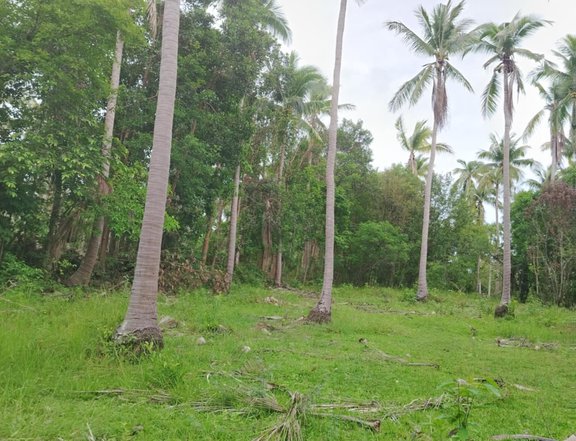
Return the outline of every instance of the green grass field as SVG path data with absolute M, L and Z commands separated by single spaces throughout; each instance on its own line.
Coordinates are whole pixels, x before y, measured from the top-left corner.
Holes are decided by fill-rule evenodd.
M 491 316 L 496 301 L 455 293 L 435 293 L 427 304 L 414 303 L 410 291 L 343 287 L 335 290 L 332 324 L 324 326 L 307 325 L 298 320 L 315 304 L 315 297 L 294 291 L 274 290 L 237 286 L 230 295 L 215 297 L 205 291 L 159 298 L 160 315 L 176 319 L 165 332 L 165 349 L 136 359 L 108 342 L 108 337 L 123 318 L 127 302 L 127 292 L 58 292 L 45 296 L 21 289 L 0 294 L 0 440 L 254 440 L 285 418 L 293 396 L 300 397 L 291 426 L 306 440 L 447 440 L 450 432 L 458 433 L 459 439 L 488 440 L 492 435 L 528 433 L 563 440 L 576 431 L 576 312 L 535 304 L 515 305 L 515 318 L 496 320 Z M 381 420 L 380 431 L 374 432 L 361 423 Z M 199 336 L 207 342 L 199 346 Z

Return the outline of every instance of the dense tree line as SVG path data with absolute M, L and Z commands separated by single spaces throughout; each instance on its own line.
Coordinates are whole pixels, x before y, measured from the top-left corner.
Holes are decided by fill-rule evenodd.
M 334 223 L 334 282 L 418 288 L 419 298 L 427 297 L 428 287 L 500 295 L 506 305 L 512 290 L 524 301 L 530 293 L 547 302 L 570 306 L 576 304 L 576 227 L 571 220 L 576 209 L 576 182 L 573 162 L 576 142 L 576 39 L 570 35 L 559 43 L 555 64 L 520 47 L 522 39 L 547 23 L 541 19 L 519 15 L 507 24 L 486 24 L 471 30 L 471 21 L 461 18 L 465 3 L 439 5 L 430 13 L 421 8 L 422 37 L 399 22 L 388 22 L 385 27 L 400 34 L 415 52 L 432 60 L 397 92 L 389 106 L 394 110 L 417 101 L 429 85 L 433 100 L 433 125 L 418 122 L 410 134 L 399 117 L 396 124 L 399 143 L 407 152 L 407 162 L 379 172 L 372 165 L 370 133 L 359 120 L 333 118 L 336 169 L 328 201 L 333 200 L 333 217 L 326 207 L 329 131 L 326 123 L 331 110 L 332 88 L 316 68 L 300 64 L 297 54 L 283 52 L 280 42 L 291 38 L 288 25 L 274 1 L 188 0 L 181 2 L 171 154 L 163 230 L 160 288 L 168 293 L 205 284 L 225 292 L 234 280 L 283 286 L 327 281 L 324 265 L 327 221 Z M 155 124 L 162 56 L 164 5 L 148 2 L 100 0 L 75 4 L 61 1 L 0 1 L 0 255 L 2 284 L 34 275 L 71 285 L 120 283 L 134 273 L 146 196 Z M 471 91 L 472 87 L 448 60 L 447 56 L 476 50 L 489 53 L 488 65 L 495 63 L 494 75 L 482 96 L 486 115 L 495 111 L 501 85 L 506 123 L 503 139 L 493 134 L 475 161 L 461 161 L 452 174 L 438 175 L 433 170 L 435 153 L 459 150 L 438 141 L 447 112 L 446 81 L 455 80 Z M 526 87 L 513 58 L 524 55 L 538 63 L 530 78 L 546 102 L 521 136 L 512 135 L 512 90 Z M 551 168 L 532 181 L 532 191 L 522 179 L 523 170 L 535 166 L 524 146 L 535 126 L 545 119 L 550 127 Z M 494 210 L 495 223 L 487 223 L 486 209 Z

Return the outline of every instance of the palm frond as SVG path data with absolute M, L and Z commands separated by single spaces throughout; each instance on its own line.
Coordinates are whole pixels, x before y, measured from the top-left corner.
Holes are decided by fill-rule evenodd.
M 542 109 L 533 116 L 528 123 L 521 137 L 524 141 L 528 140 L 532 135 L 537 126 L 541 123 L 542 119 L 545 114 L 545 110 L 543 109 Z
M 434 51 L 432 47 L 425 41 L 401 22 L 391 21 L 383 23 L 388 30 L 395 32 L 402 37 L 402 38 L 416 54 L 419 54 L 431 56 L 434 55 Z
M 401 147 L 407 150 L 410 150 L 409 143 L 404 127 L 402 116 L 399 116 L 395 123 L 395 127 L 397 132 L 396 136 L 401 145 Z
M 482 94 L 481 100 L 482 112 L 483 116 L 486 117 L 491 116 L 496 111 L 497 107 L 497 101 L 500 95 L 501 91 L 500 75 L 498 71 L 494 70 L 491 78 L 486 88 Z
M 465 87 L 468 91 L 473 93 L 474 91 L 472 86 L 459 70 L 458 70 L 450 63 L 446 63 L 445 67 L 446 73 L 447 78 L 453 79 Z
M 265 0 L 262 4 L 264 13 L 260 17 L 262 24 L 274 35 L 286 43 L 290 43 L 292 39 L 292 33 L 288 23 L 288 21 L 280 5 L 276 4 L 276 0 Z
M 393 97 L 389 104 L 390 111 L 396 111 L 407 103 L 412 107 L 419 100 L 425 88 L 429 85 L 433 78 L 433 65 L 428 64 L 414 77 L 403 84 Z
M 544 55 L 542 54 L 538 54 L 526 49 L 520 48 L 516 48 L 514 51 L 515 54 L 532 61 L 540 62 L 540 61 L 544 60 Z
M 147 3 L 147 10 L 146 8 L 147 14 L 148 24 L 152 38 L 156 39 L 158 31 L 158 14 L 157 9 L 156 0 L 148 0 Z
M 454 150 L 450 145 L 443 143 L 437 143 L 436 146 L 437 152 L 447 153 L 450 154 L 454 154 Z

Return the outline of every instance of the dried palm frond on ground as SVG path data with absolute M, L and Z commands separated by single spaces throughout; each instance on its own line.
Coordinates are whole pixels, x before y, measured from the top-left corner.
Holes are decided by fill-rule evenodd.
M 555 439 L 532 435 L 524 434 L 515 434 L 511 435 L 497 435 L 492 437 L 491 440 L 501 441 L 506 440 L 519 439 L 539 441 L 560 441 Z M 563 441 L 576 441 L 576 435 L 573 434 Z
M 393 362 L 407 366 L 422 367 L 432 367 L 438 369 L 440 367 L 437 363 L 423 362 L 411 362 L 403 358 L 396 356 L 391 355 L 384 352 L 378 349 L 369 346 L 366 339 L 362 338 L 358 341 L 364 345 L 365 349 L 370 351 L 376 354 L 383 359 L 388 362 Z
M 306 412 L 306 400 L 304 396 L 297 392 L 290 394 L 291 398 L 290 404 L 287 410 L 283 412 L 277 423 L 271 427 L 267 429 L 253 441 L 303 441 L 303 437 L 302 433 L 301 424 L 305 418 Z
M 506 339 L 504 338 L 497 338 L 496 340 L 498 347 L 517 347 L 528 348 L 538 350 L 553 350 L 558 349 L 559 345 L 556 343 L 534 343 L 525 338 L 515 337 Z

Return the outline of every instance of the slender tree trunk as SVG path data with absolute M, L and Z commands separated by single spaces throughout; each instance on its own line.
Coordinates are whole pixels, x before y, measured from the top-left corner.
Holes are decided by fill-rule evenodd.
M 575 103 L 573 99 L 572 106 L 572 112 L 570 120 L 570 133 L 569 131 L 570 142 L 572 146 L 572 149 L 573 153 L 576 148 L 576 101 Z M 572 154 L 573 158 L 574 154 Z
M 222 223 L 222 219 L 224 208 L 225 203 L 223 199 L 220 199 L 218 204 L 218 208 L 215 229 L 214 227 L 214 232 L 216 235 L 219 231 Z M 219 254 L 220 253 L 215 252 L 212 259 L 211 266 L 213 269 L 216 265 L 218 260 Z
M 481 256 L 478 256 L 477 263 L 477 290 L 478 294 L 481 294 L 482 293 L 482 289 L 481 270 Z
M 425 183 L 424 206 L 421 247 L 419 265 L 419 272 L 418 285 L 417 300 L 424 301 L 428 298 L 427 277 L 427 264 L 428 242 L 430 217 L 432 184 L 434 171 L 434 165 L 436 150 L 438 126 L 437 118 L 435 116 L 431 139 L 431 147 L 429 165 Z
M 503 263 L 501 307 L 509 304 L 511 296 L 511 223 L 510 219 L 511 197 L 510 164 L 510 136 L 512 120 L 512 100 L 513 100 L 510 75 L 506 70 L 506 66 L 504 66 L 504 109 L 505 119 L 503 165 L 503 221 L 502 225 L 503 229 Z M 501 309 L 505 315 L 507 310 Z
M 550 131 L 550 147 L 552 159 L 551 163 L 550 178 L 550 182 L 554 182 L 556 175 L 557 167 L 559 163 L 560 156 L 559 147 L 559 137 L 555 130 L 551 126 Z
M 154 129 L 153 146 L 150 162 L 146 201 L 130 301 L 124 321 L 117 331 L 117 339 L 126 342 L 126 336 L 132 336 L 139 342 L 150 341 L 161 347 L 163 343 L 162 335 L 157 323 L 157 304 L 158 282 L 162 237 L 168 186 L 174 107 L 177 79 L 178 38 L 180 11 L 179 0 L 166 0 L 164 12 L 158 99 Z
M 275 259 L 274 280 L 274 284 L 277 288 L 282 286 L 283 253 L 282 228 L 282 222 L 281 218 L 282 214 L 282 205 L 284 173 L 286 150 L 284 142 L 282 144 L 281 149 L 280 160 L 277 178 L 278 190 L 279 190 L 278 203 L 278 210 L 279 216 L 277 224 L 278 224 L 278 247 Z
M 209 215 L 207 220 L 207 224 L 206 231 L 204 237 L 201 254 L 201 262 L 202 266 L 206 266 L 208 255 L 210 242 L 213 229 L 214 216 L 213 211 L 214 207 L 212 207 Z
M 261 269 L 265 274 L 270 275 L 271 271 L 273 258 L 272 255 L 272 242 L 271 213 L 270 214 L 271 206 L 271 202 L 269 198 L 265 199 L 264 206 L 265 204 L 262 222 L 262 229 L 261 233 L 262 237 L 262 244 L 263 248 L 262 255 L 262 260 Z
M 500 188 L 498 182 L 496 182 L 495 187 L 495 206 L 494 204 L 495 212 L 495 236 L 493 241 L 495 246 L 495 249 L 498 250 L 500 246 L 499 233 L 500 224 L 499 223 L 499 190 Z M 488 293 L 488 297 L 491 297 L 492 291 L 492 279 L 494 258 L 491 255 L 490 260 L 489 274 Z
M 98 200 L 110 191 L 107 182 L 110 172 L 110 156 L 111 152 L 116 108 L 120 78 L 120 74 L 124 43 L 119 30 L 116 37 L 116 44 L 110 84 L 111 89 L 108 100 L 104 126 L 105 130 L 103 143 L 101 151 L 103 159 L 103 166 L 102 173 L 98 190 L 99 195 Z M 93 225 L 91 235 L 85 255 L 79 267 L 73 275 L 67 280 L 68 286 L 85 285 L 89 283 L 98 259 L 99 249 L 101 245 L 105 221 L 103 216 L 97 215 Z
M 240 182 L 240 164 L 236 168 L 234 179 L 234 192 L 231 206 L 230 225 L 228 249 L 227 268 L 225 280 L 228 289 L 232 283 L 235 263 L 237 227 L 238 217 L 239 190 Z
M 325 245 L 324 266 L 323 285 L 321 295 L 317 304 L 309 313 L 307 319 L 312 322 L 321 323 L 331 322 L 332 290 L 334 275 L 334 249 L 335 227 L 335 176 L 338 122 L 338 110 L 343 42 L 347 4 L 347 0 L 341 0 L 338 22 L 336 43 L 335 64 L 334 68 L 330 116 L 330 122 L 328 136 L 328 146 L 326 172 L 326 209 L 325 232 Z
M 109 227 L 105 221 L 105 223 L 103 230 L 102 238 L 101 243 L 99 249 L 98 261 L 98 265 L 101 270 L 105 270 L 106 266 L 106 260 L 108 256 L 108 251 L 110 247 L 111 237 L 111 232 Z
M 414 176 L 418 176 L 418 174 L 416 160 L 414 151 L 410 151 L 410 153 L 408 163 L 408 167 L 411 172 Z
M 51 211 L 49 222 L 49 227 L 45 245 L 44 268 L 51 272 L 54 268 L 56 257 L 56 251 L 58 247 L 57 242 L 57 237 L 58 225 L 60 221 L 62 204 L 62 175 L 60 171 L 56 170 L 53 175 L 52 180 L 54 186 Z

